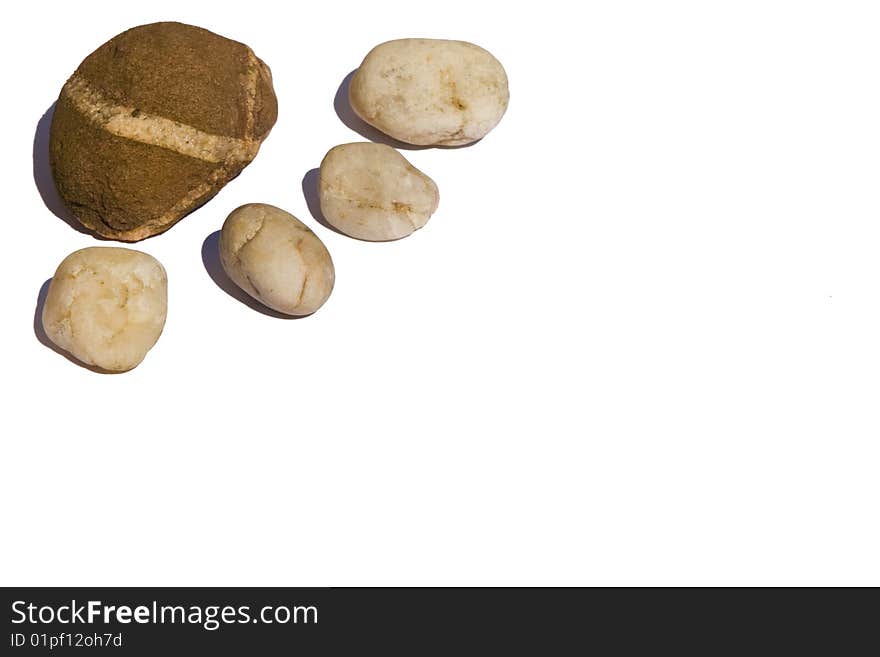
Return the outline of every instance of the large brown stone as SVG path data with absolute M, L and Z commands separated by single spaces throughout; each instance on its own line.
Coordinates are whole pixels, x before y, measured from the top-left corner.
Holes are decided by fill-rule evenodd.
M 251 161 L 276 120 L 277 104 L 268 67 L 246 46 L 200 28 L 177 23 L 158 23 L 136 27 L 116 36 L 87 57 L 63 87 L 56 106 L 50 134 L 50 162 L 60 197 L 82 224 L 103 236 L 125 241 L 136 241 L 164 231 L 212 197 Z

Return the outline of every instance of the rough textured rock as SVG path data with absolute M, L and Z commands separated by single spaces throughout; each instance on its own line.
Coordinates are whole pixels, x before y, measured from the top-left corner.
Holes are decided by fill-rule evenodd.
M 220 236 L 220 257 L 224 270 L 235 283 L 251 296 L 270 308 L 287 315 L 305 315 L 313 313 L 324 304 L 333 289 L 335 274 L 331 257 L 321 240 L 306 226 L 292 215 L 276 207 L 265 204 L 248 204 L 235 209 L 225 221 Z
M 342 232 L 356 238 L 373 241 L 395 240 L 407 236 L 424 226 L 439 204 L 439 191 L 433 180 L 413 166 L 396 150 L 386 145 L 371 143 L 353 143 L 336 146 L 327 153 L 320 166 L 319 189 L 321 211 L 328 222 Z
M 164 326 L 167 310 L 167 277 L 163 266 L 153 257 L 141 252 L 125 248 L 91 247 L 72 253 L 61 262 L 50 284 L 42 314 L 42 324 L 47 336 L 57 345 L 85 363 L 109 371 L 127 371 L 137 366 L 157 341 Z
M 277 106 L 269 68 L 246 46 L 197 27 L 176 23 L 156 23 L 130 29 L 107 42 L 86 58 L 64 86 L 56 104 L 50 134 L 50 163 L 60 197 L 83 225 L 103 236 L 125 241 L 136 241 L 161 232 L 210 199 L 255 157 L 261 144 L 276 120 Z
M 352 79 L 349 90 L 349 97 L 352 108 L 363 120 L 400 141 L 420 145 L 460 145 L 470 143 L 481 138 L 497 125 L 507 108 L 509 97 L 507 76 L 500 62 L 486 50 L 468 42 L 430 39 L 401 39 L 380 44 L 369 52 Z

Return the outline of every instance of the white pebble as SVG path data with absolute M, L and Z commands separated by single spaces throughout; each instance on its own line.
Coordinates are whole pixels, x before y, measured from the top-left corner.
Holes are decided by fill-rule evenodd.
M 281 209 L 270 205 L 255 203 L 239 207 L 230 214 L 222 227 L 220 239 L 220 255 L 222 266 L 231 279 L 248 294 L 270 308 L 285 314 L 299 316 L 313 313 L 324 304 L 333 289 L 335 274 L 331 257 L 321 240 L 306 226 L 295 217 Z
M 401 39 L 380 44 L 369 52 L 352 79 L 349 90 L 349 97 L 352 108 L 363 120 L 400 141 L 420 145 L 464 145 L 480 139 L 496 126 L 507 109 L 509 98 L 508 81 L 504 68 L 492 54 L 480 47 L 464 41 L 425 39 Z
M 107 247 L 90 247 L 75 252 L 66 257 L 59 266 L 51 282 L 42 312 L 42 324 L 47 336 L 57 345 L 85 363 L 107 371 L 127 371 L 137 366 L 156 343 L 164 327 L 167 311 L 167 275 L 162 265 L 150 255 L 131 249 Z
M 438 206 L 439 194 L 437 186 L 430 178 L 410 164 L 401 154 L 389 146 L 373 143 L 353 143 L 336 146 L 328 152 L 321 164 L 319 188 L 321 211 L 328 222 L 343 233 L 360 239 L 374 241 L 394 240 L 407 236 L 424 226 Z

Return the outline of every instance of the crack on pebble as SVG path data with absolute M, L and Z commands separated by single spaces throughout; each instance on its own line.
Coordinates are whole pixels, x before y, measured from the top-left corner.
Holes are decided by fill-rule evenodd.
M 254 282 L 251 277 L 249 273 L 243 271 L 245 278 L 254 290 L 257 296 L 262 300 L 262 294 L 259 288 Z
M 265 216 L 260 216 L 260 223 L 256 230 L 250 235 L 246 237 L 243 243 L 238 248 L 233 250 L 233 254 L 235 258 L 237 267 L 243 271 L 245 270 L 241 258 L 241 253 L 247 245 L 253 241 L 262 230 L 265 224 Z
M 300 291 L 295 305 L 298 307 L 301 305 L 302 301 L 306 288 L 309 278 L 309 274 L 307 271 L 304 276 Z

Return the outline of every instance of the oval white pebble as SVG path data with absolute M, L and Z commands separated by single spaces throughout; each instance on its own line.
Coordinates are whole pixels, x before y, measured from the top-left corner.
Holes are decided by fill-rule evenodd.
M 254 298 L 270 308 L 285 314 L 297 316 L 311 314 L 323 305 L 333 289 L 335 277 L 334 267 L 329 252 L 317 236 L 294 216 L 279 208 L 266 204 L 255 203 L 239 207 L 230 214 L 222 227 L 220 239 L 220 255 L 222 266 L 233 282 Z
M 368 53 L 350 83 L 349 97 L 352 108 L 363 120 L 398 140 L 416 145 L 464 145 L 480 139 L 496 126 L 507 109 L 509 99 L 508 80 L 504 68 L 492 54 L 477 45 L 462 41 L 427 39 L 401 39 L 380 44 Z
M 378 241 L 393 240 L 405 237 L 424 226 L 439 205 L 439 191 L 433 180 L 413 166 L 396 150 L 387 145 L 372 143 L 352 143 L 337 146 L 330 150 L 321 163 L 319 183 L 320 208 L 328 222 L 343 233 L 363 240 Z

